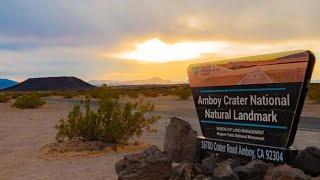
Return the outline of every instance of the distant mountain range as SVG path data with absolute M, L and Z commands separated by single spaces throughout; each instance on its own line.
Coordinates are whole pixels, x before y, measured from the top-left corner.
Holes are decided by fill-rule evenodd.
M 3 90 L 7 91 L 47 91 L 68 90 L 82 90 L 95 88 L 96 87 L 78 78 L 74 77 L 71 77 L 63 76 L 61 77 L 53 77 L 33 78 L 27 79 L 27 80 L 15 85 L 5 89 Z
M 0 89 L 4 89 L 15 85 L 19 83 L 17 82 L 12 80 L 6 79 L 0 79 Z
M 89 83 L 96 86 L 100 86 L 104 84 L 109 85 L 107 86 L 112 86 L 129 85 L 156 85 L 173 84 L 177 84 L 186 83 L 182 81 L 175 81 L 165 80 L 158 77 L 153 77 L 153 78 L 142 80 L 123 81 L 105 80 L 93 80 L 89 81 Z

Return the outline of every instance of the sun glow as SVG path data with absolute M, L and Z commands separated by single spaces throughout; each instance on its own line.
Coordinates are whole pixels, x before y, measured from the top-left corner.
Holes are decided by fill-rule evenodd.
M 222 42 L 206 41 L 194 42 L 196 41 L 188 42 L 181 42 L 170 44 L 164 42 L 158 39 L 153 39 L 142 42 L 136 45 L 134 50 L 128 52 L 124 52 L 117 55 L 117 57 L 125 59 L 130 59 L 143 61 L 150 62 L 161 62 L 178 61 L 192 59 L 200 57 L 203 53 L 214 53 L 226 47 L 226 43 Z

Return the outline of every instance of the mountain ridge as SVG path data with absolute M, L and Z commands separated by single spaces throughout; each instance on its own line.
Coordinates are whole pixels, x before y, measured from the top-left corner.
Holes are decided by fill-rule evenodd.
M 4 89 L 15 85 L 18 84 L 18 83 L 19 82 L 8 79 L 0 79 L 0 89 Z
M 173 84 L 178 84 L 185 83 L 182 81 L 173 81 L 167 80 L 157 77 L 152 77 L 152 78 L 140 80 L 123 81 L 107 80 L 94 80 L 88 81 L 89 83 L 98 86 L 102 86 L 100 85 L 105 84 L 109 86 L 113 86 L 128 85 L 156 85 Z

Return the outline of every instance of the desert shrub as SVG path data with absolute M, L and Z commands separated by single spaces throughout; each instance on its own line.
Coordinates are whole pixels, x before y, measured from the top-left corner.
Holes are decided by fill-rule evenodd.
M 154 98 L 159 96 L 160 94 L 157 90 L 153 89 L 149 89 L 147 90 L 143 90 L 141 94 L 146 97 L 150 97 Z
M 64 92 L 61 94 L 64 99 L 70 99 L 76 96 L 77 96 L 77 92 L 67 91 L 68 92 Z
M 23 109 L 30 108 L 37 108 L 42 106 L 46 103 L 45 102 L 38 94 L 32 93 L 34 94 L 25 94 L 17 98 L 15 102 L 12 106 L 15 107 Z
M 315 84 L 311 85 L 308 91 L 308 98 L 313 101 L 317 103 L 320 103 L 320 85 L 313 85 Z
M 189 88 L 180 88 L 173 90 L 172 94 L 177 96 L 180 98 L 178 99 L 184 100 L 189 99 L 189 98 L 192 94 L 191 89 Z
M 91 91 L 90 90 L 90 95 L 91 97 L 96 99 L 100 99 L 104 96 L 105 96 L 106 93 L 108 93 L 108 95 L 112 97 L 117 98 L 119 97 L 119 93 L 116 91 L 107 86 L 108 85 L 103 84 L 102 86 Z
M 9 101 L 10 100 L 10 96 L 4 93 L 1 93 L 0 96 L 0 103 L 5 103 Z
M 134 91 L 129 91 L 125 93 L 127 97 L 128 96 L 130 98 L 134 98 L 135 99 L 139 97 L 139 96 L 138 92 Z
M 90 98 L 87 97 L 83 104 L 80 106 L 75 106 L 66 119 L 61 119 L 55 127 L 57 129 L 56 140 L 62 140 L 66 137 L 70 139 L 77 138 L 88 141 L 99 140 L 110 143 L 127 143 L 130 137 L 135 136 L 139 136 L 143 133 L 143 129 L 150 131 L 154 130 L 151 125 L 158 120 L 158 116 L 151 115 L 147 116 L 146 113 L 152 112 L 154 109 L 154 105 L 149 103 L 143 103 L 142 101 L 135 103 L 127 103 L 121 107 L 118 100 L 119 98 L 114 96 L 110 89 L 107 88 L 99 92 L 98 105 L 97 110 L 93 111 L 90 107 Z M 81 110 L 83 106 L 83 112 Z
M 19 92 L 18 92 L 15 92 L 11 93 L 11 99 L 16 99 L 24 94 Z
M 48 97 L 53 95 L 53 92 L 48 91 L 46 92 L 33 92 L 39 95 L 37 96 L 44 97 Z

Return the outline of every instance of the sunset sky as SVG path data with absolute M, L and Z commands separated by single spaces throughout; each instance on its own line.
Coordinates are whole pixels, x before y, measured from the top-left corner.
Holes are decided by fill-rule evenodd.
M 27 0 L 2 0 L 0 7 L 0 78 L 7 78 L 20 81 L 33 77 L 61 76 L 66 75 L 74 76 L 87 80 L 132 80 L 158 77 L 174 81 L 187 81 L 186 67 L 192 63 L 218 60 L 235 57 L 299 49 L 308 49 L 313 51 L 320 60 L 320 1 L 316 0 L 299 1 L 295 0 L 272 0 L 258 1 L 250 0 L 228 1 L 202 0 L 94 0 L 87 1 L 81 0 Z M 313 80 L 320 80 L 320 61 L 316 64 Z

